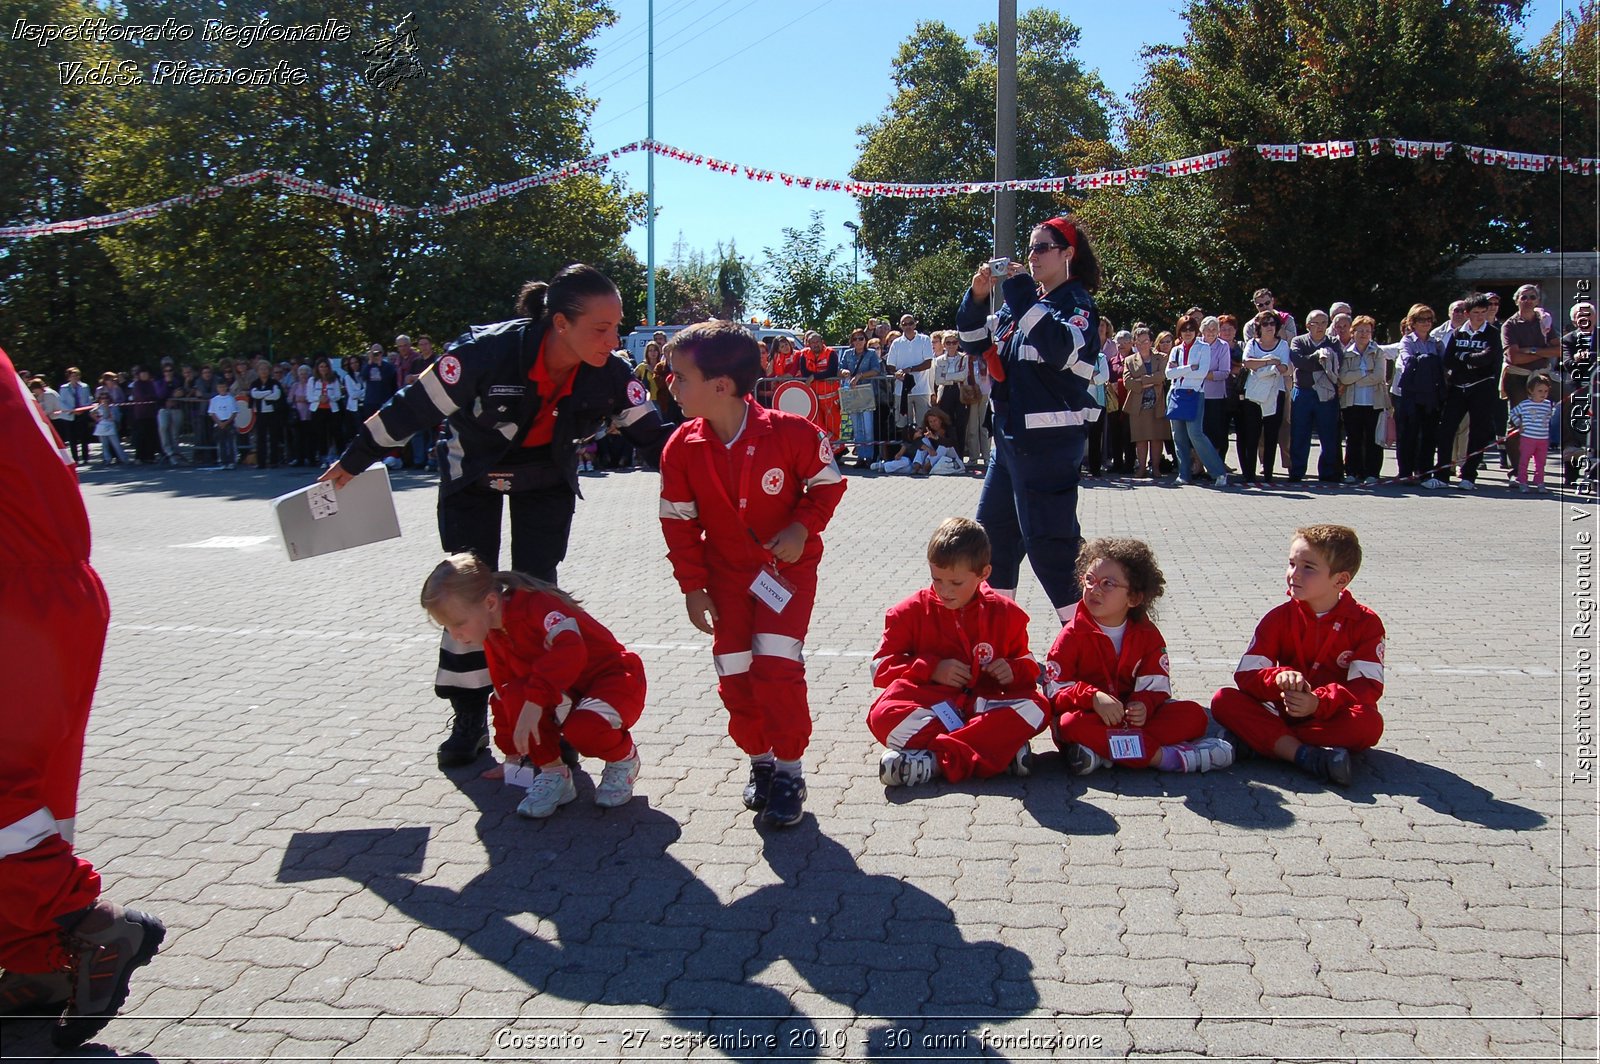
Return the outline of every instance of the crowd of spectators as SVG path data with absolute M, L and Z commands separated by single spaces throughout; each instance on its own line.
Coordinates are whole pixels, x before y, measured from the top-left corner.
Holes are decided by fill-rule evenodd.
M 1592 478 L 1596 432 L 1592 416 L 1594 306 L 1582 301 L 1569 309 L 1564 333 L 1534 285 L 1514 292 L 1515 311 L 1502 317 L 1496 293 L 1471 293 L 1451 303 L 1443 317 L 1419 303 L 1401 321 L 1399 342 L 1378 344 L 1376 319 L 1340 302 L 1305 314 L 1304 329 L 1265 287 L 1253 295 L 1255 313 L 1242 318 L 1191 308 L 1169 326 L 1137 322 L 1123 330 L 1101 315 L 1101 351 L 1092 389 L 1102 408 L 1081 474 L 1263 488 L 1276 478 L 1371 487 L 1389 478 L 1429 488 L 1474 488 L 1483 460 L 1500 462 L 1514 488 L 1541 490 L 1546 453 L 1564 460 L 1568 482 Z M 232 359 L 196 366 L 163 357 L 157 365 L 103 371 L 91 382 L 74 366 L 57 387 L 23 373 L 78 464 L 88 464 L 95 442 L 101 464 L 201 464 L 312 467 L 332 462 L 365 418 L 436 359 L 432 340 L 401 334 L 390 349 L 373 342 L 364 356 Z M 812 330 L 799 347 L 782 335 L 765 341 L 764 375 L 806 381 L 819 398 L 817 419 L 859 468 L 921 475 L 982 470 L 990 458 L 990 380 L 984 359 L 964 356 L 955 330 L 921 331 L 914 314 L 870 320 L 836 348 Z M 683 420 L 668 391 L 663 332 L 647 345 L 635 372 L 669 424 Z M 633 450 L 613 431 L 585 444 L 583 471 L 629 468 Z M 389 458 L 392 466 L 432 470 L 435 432 L 425 432 Z M 1198 392 L 1191 406 L 1173 402 L 1174 390 Z M 1315 470 L 1309 469 L 1312 438 L 1320 444 Z

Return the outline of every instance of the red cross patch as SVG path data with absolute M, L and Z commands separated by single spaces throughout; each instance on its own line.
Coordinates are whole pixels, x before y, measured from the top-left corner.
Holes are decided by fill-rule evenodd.
M 776 495 L 782 490 L 785 480 L 783 469 L 774 467 L 768 470 L 761 479 L 762 490 L 769 495 Z
M 629 381 L 626 391 L 629 404 L 636 406 L 646 401 L 648 397 L 647 389 L 641 381 L 635 379 Z
M 459 382 L 462 368 L 458 358 L 452 355 L 446 355 L 438 362 L 438 375 L 446 384 L 453 385 Z
M 986 642 L 978 643 L 974 648 L 974 655 L 976 660 L 980 666 L 986 665 L 993 661 L 995 655 L 995 651 L 992 645 Z

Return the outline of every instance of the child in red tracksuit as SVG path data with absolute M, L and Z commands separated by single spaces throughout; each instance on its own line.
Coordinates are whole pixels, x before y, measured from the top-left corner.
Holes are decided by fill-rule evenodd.
M 600 807 L 619 807 L 630 800 L 641 763 L 630 730 L 642 713 L 647 686 L 642 662 L 569 596 L 543 581 L 516 572 L 495 572 L 471 553 L 449 555 L 429 576 L 422 592 L 422 607 L 461 644 L 483 645 L 494 690 L 491 701 L 495 740 L 501 752 L 532 762 L 539 770 L 517 810 L 523 817 L 542 819 L 577 797 L 571 771 L 561 758 L 560 742 L 564 739 L 580 754 L 601 759 L 606 764 L 593 798 Z
M 1355 601 L 1346 588 L 1360 567 L 1361 550 L 1355 531 L 1343 526 L 1323 524 L 1298 529 L 1291 543 L 1286 579 L 1291 600 L 1270 611 L 1261 621 L 1235 672 L 1237 686 L 1219 689 L 1211 702 L 1215 720 L 1254 751 L 1290 761 L 1315 778 L 1343 785 L 1351 781 L 1351 752 L 1371 748 L 1382 735 L 1383 722 L 1376 706 L 1384 688 L 1384 627 L 1376 613 Z
M 1030 739 L 1044 728 L 1046 706 L 1036 687 L 1040 668 L 1028 650 L 1028 615 L 1012 600 L 995 593 L 984 583 L 991 570 L 989 539 L 980 524 L 964 518 L 949 518 L 935 532 L 926 551 L 933 584 L 886 611 L 884 634 L 872 665 L 874 684 L 885 689 L 868 712 L 868 728 L 887 749 L 880 761 L 879 776 L 885 786 L 916 785 L 941 776 L 955 783 L 972 776 L 989 777 L 1008 771 L 1025 777 L 1031 769 Z
M 1165 579 L 1148 544 L 1133 538 L 1099 538 L 1084 545 L 1077 566 L 1083 593 L 1075 613 L 1054 641 L 1046 660 L 1047 691 L 1056 714 L 1052 722 L 1052 734 L 1073 772 L 1082 776 L 1111 763 L 1183 772 L 1202 772 L 1232 764 L 1232 746 L 1219 738 L 1202 738 L 1208 724 L 1205 711 L 1197 702 L 1173 700 L 1165 639 L 1148 617 L 1153 604 L 1164 593 Z
M 671 437 L 661 455 L 661 522 L 674 575 L 685 595 L 690 622 L 711 636 L 720 696 L 729 713 L 729 736 L 752 760 L 743 800 L 768 826 L 788 826 L 802 819 L 805 793 L 801 761 L 812 729 L 802 659 L 823 548 L 820 538 L 845 489 L 829 439 L 803 418 L 758 406 L 750 397 L 761 370 L 759 347 L 750 333 L 737 323 L 710 320 L 677 333 L 666 347 L 671 369 L 669 389 L 688 419 Z

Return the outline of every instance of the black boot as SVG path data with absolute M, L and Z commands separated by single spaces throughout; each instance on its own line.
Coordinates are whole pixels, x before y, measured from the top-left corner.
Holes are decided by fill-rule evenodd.
M 454 718 L 450 735 L 437 749 L 439 768 L 459 767 L 472 763 L 488 747 L 487 705 L 469 705 L 453 702 Z

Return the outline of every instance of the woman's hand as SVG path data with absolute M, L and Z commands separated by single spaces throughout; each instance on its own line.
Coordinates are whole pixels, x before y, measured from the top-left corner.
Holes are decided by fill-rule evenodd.
M 318 478 L 318 482 L 331 482 L 336 490 L 342 488 L 354 479 L 354 475 L 345 470 L 341 463 L 337 461 Z
M 970 286 L 971 291 L 975 299 L 987 300 L 991 296 L 997 280 L 985 264 L 979 268 L 973 277 Z

